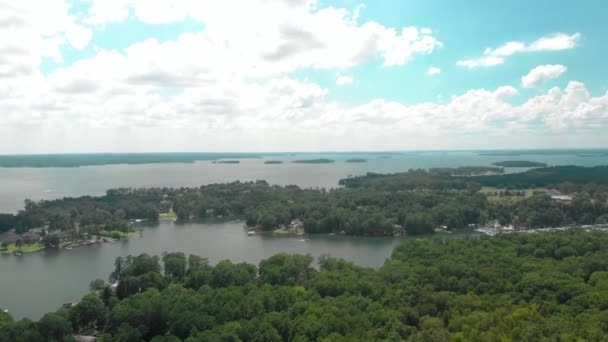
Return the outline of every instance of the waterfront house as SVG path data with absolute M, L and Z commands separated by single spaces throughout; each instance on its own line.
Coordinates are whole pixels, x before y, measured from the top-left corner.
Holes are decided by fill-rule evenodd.
M 0 242 L 7 245 L 15 244 L 16 242 L 21 240 L 22 242 L 22 238 L 13 231 L 10 231 L 2 235 L 0 235 Z
M 552 195 L 551 198 L 552 199 L 555 201 L 566 203 L 568 203 L 572 201 L 574 199 L 570 196 L 566 195 Z
M 26 244 L 32 244 L 40 242 L 41 238 L 41 235 L 37 233 L 29 231 L 21 235 L 21 237 Z
M 71 234 L 70 232 L 66 231 L 61 231 L 52 235 L 55 235 L 59 240 L 60 241 L 66 241 L 70 240 Z
M 303 228 L 303 222 L 299 219 L 295 219 L 291 221 L 289 227 L 293 229 L 302 228 Z
M 393 224 L 393 235 L 396 236 L 400 236 L 404 234 L 404 230 L 403 226 L 402 226 L 398 224 Z

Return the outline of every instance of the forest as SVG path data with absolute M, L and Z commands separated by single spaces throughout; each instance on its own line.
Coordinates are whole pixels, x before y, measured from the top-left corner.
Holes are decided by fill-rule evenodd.
M 374 236 L 384 236 L 405 233 L 412 235 L 433 233 L 438 226 L 450 230 L 497 223 L 523 228 L 553 227 L 569 225 L 604 224 L 608 221 L 608 167 L 556 167 L 536 169 L 524 173 L 495 176 L 454 176 L 455 172 L 479 170 L 474 168 L 416 170 L 390 175 L 371 174 L 343 179 L 341 188 L 329 190 L 321 189 L 303 189 L 296 186 L 273 186 L 263 181 L 204 185 L 198 188 L 178 188 L 120 189 L 108 190 L 105 196 L 72 198 L 35 202 L 26 200 L 25 209 L 15 214 L 0 214 L 0 232 L 14 227 L 19 232 L 46 225 L 52 231 L 74 230 L 77 225 L 80 232 L 93 232 L 101 230 L 124 231 L 129 229 L 128 221 L 136 219 L 158 220 L 160 215 L 171 211 L 182 221 L 216 218 L 243 218 L 249 226 L 270 231 L 289 224 L 295 220 L 302 221 L 305 232 Z M 551 191 L 571 195 L 572 201 L 558 201 L 551 197 Z M 518 194 L 518 196 L 504 196 L 504 194 Z
M 174 252 L 159 256 L 139 255 L 116 259 L 115 268 L 108 280 L 117 286 L 111 286 L 102 279 L 91 282 L 91 291 L 77 305 L 46 314 L 38 321 L 24 319 L 17 321 L 0 311 L 0 341 L 71 341 L 73 334 L 97 334 L 100 341 L 431 341 L 605 341 L 608 334 L 608 232 L 567 231 L 555 233 L 517 234 L 465 239 L 447 239 L 431 238 L 406 240 L 379 269 L 362 268 L 346 261 L 325 256 L 315 261 L 311 256 L 277 254 L 255 265 L 222 261 L 213 266 L 202 257 Z

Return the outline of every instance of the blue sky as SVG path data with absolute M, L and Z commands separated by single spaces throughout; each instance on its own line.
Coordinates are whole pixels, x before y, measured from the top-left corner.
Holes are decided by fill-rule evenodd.
M 79 1 L 51 0 L 43 4 L 25 0 L 20 11 L 8 10 L 5 34 L 0 34 L 0 49 L 23 53 L 0 60 L 0 76 L 7 82 L 4 91 L 0 87 L 0 108 L 8 115 L 0 130 L 7 139 L 0 152 L 163 150 L 313 150 L 555 147 L 606 147 L 608 140 L 603 136 L 608 120 L 608 65 L 601 56 L 607 56 L 606 1 L 558 2 L 545 0 L 429 1 L 391 0 L 374 2 L 293 0 L 211 3 L 189 0 L 175 4 L 129 0 L 106 1 L 98 0 Z M 65 133 L 77 131 L 84 136 L 98 139 L 75 147 Z M 44 138 L 21 144 L 14 137 L 31 135 Z M 167 144 L 155 139 L 161 130 L 171 139 Z M 505 135 L 519 137 L 516 142 L 505 142 Z M 477 65 L 483 59 L 501 62 Z M 128 131 L 130 140 L 118 133 Z

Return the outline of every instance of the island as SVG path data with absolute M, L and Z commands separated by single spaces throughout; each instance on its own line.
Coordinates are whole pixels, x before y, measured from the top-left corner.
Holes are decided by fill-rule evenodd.
M 495 162 L 491 164 L 494 165 L 507 168 L 522 168 L 541 167 L 545 167 L 548 165 L 547 164 L 539 162 L 520 160 L 508 160 L 510 161 L 505 161 Z
M 212 163 L 221 164 L 239 164 L 240 162 L 240 160 L 217 160 L 212 162 Z
M 320 159 L 307 159 L 293 160 L 292 163 L 305 164 L 321 164 L 334 163 L 334 160 L 330 159 L 322 158 L 318 158 Z
M 350 159 L 347 159 L 346 162 L 349 163 L 363 163 L 367 162 L 367 160 L 362 158 L 354 158 Z
M 269 161 L 265 161 L 264 164 L 270 165 L 274 165 L 283 164 L 284 162 L 280 160 L 267 160 Z

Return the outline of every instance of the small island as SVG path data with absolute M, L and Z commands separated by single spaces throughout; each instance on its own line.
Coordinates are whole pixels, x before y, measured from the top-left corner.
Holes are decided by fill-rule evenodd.
M 272 165 L 283 164 L 283 161 L 277 160 L 267 160 L 269 161 L 265 161 L 264 164 Z
M 530 161 L 518 160 L 512 160 L 510 161 L 506 161 L 496 162 L 492 163 L 492 165 L 509 168 L 522 167 L 545 167 L 548 165 L 547 164 L 539 162 Z
M 335 161 L 331 159 L 322 158 L 318 159 L 310 159 L 296 160 L 292 161 L 292 163 L 305 164 L 323 164 L 332 163 Z
M 367 162 L 367 160 L 362 158 L 354 158 L 350 159 L 347 159 L 346 162 L 349 163 L 363 163 Z
M 240 162 L 240 160 L 215 160 L 217 161 L 213 161 L 213 163 L 220 164 L 239 164 Z

